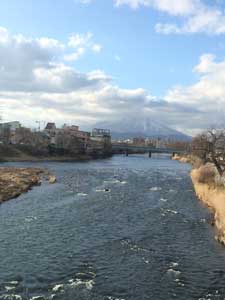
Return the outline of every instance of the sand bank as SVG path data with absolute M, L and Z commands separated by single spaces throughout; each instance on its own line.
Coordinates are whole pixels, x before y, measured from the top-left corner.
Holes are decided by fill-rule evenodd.
M 9 168 L 1 167 L 0 170 L 0 203 L 11 199 L 19 196 L 23 193 L 29 191 L 33 186 L 41 184 L 41 180 L 43 176 L 47 176 L 48 179 L 49 175 L 48 171 L 44 169 L 32 168 Z

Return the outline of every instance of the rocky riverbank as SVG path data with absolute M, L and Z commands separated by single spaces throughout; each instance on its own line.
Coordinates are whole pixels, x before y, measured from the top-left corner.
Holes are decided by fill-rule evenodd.
M 23 193 L 24 193 L 30 190 L 33 186 L 40 185 L 41 183 L 41 179 L 45 176 L 50 179 L 50 182 L 53 181 L 52 177 L 47 170 L 43 169 L 33 168 L 16 168 L 0 167 L 0 204 L 3 202 L 19 196 Z

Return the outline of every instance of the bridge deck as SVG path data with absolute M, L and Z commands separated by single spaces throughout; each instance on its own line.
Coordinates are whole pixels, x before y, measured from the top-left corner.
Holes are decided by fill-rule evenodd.
M 144 152 L 159 153 L 166 153 L 170 154 L 177 153 L 183 153 L 186 151 L 176 149 L 166 148 L 156 148 L 145 146 L 127 145 L 123 145 L 113 144 L 112 147 L 113 150 L 122 151 L 122 150 L 127 151 L 135 152 L 136 151 Z

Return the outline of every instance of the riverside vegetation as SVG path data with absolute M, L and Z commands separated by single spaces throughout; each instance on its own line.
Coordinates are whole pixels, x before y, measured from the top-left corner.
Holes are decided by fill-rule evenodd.
M 173 159 L 185 163 L 191 163 L 193 167 L 190 175 L 194 186 L 197 197 L 205 204 L 209 207 L 214 217 L 213 225 L 215 225 L 217 232 L 215 238 L 225 246 L 225 168 L 224 164 L 225 154 L 225 130 L 221 130 L 211 129 L 193 139 L 191 154 L 183 156 L 176 155 Z

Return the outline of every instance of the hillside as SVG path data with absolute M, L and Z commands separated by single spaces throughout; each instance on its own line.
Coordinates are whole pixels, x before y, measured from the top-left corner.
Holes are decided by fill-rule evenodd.
M 187 141 L 191 140 L 191 137 L 185 134 L 173 129 L 166 126 L 160 122 L 147 118 L 141 120 L 137 118 L 135 119 L 128 119 L 124 119 L 111 122 L 100 122 L 94 125 L 95 127 L 102 128 L 106 128 L 111 130 L 112 138 L 117 139 L 121 138 L 126 139 L 140 136 L 144 137 L 155 138 L 169 138 L 174 140 L 178 140 Z

